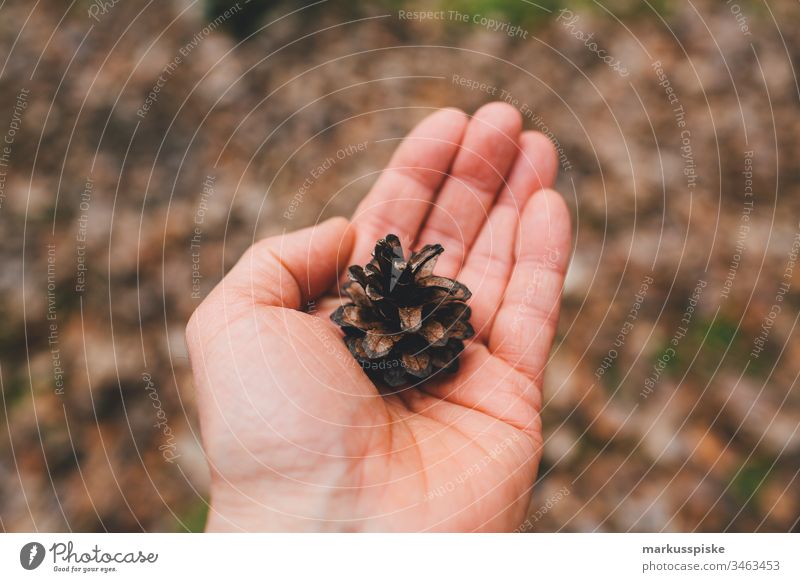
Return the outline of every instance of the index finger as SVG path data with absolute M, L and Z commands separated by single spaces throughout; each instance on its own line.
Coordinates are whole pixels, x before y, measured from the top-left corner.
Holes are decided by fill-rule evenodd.
M 433 113 L 421 121 L 403 140 L 395 152 L 390 162 L 368 194 L 357 208 L 352 221 L 356 231 L 356 241 L 351 260 L 351 264 L 362 264 L 368 261 L 376 241 L 390 233 L 398 235 L 405 246 L 410 248 L 457 153 L 467 125 L 467 117 L 464 112 L 454 108 L 446 108 Z

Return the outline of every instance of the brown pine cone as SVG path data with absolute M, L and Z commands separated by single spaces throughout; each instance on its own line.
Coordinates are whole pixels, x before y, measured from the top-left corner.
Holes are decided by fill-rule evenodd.
M 449 373 L 458 370 L 458 358 L 464 347 L 463 341 L 475 335 L 468 320 L 472 311 L 465 303 L 472 295 L 465 285 L 451 279 L 432 274 L 438 256 L 445 250 L 438 244 L 425 246 L 406 261 L 399 238 L 390 234 L 376 243 L 372 260 L 363 268 L 357 265 L 349 267 L 349 280 L 342 289 L 352 302 L 341 305 L 330 318 L 345 331 L 344 340 L 353 355 L 373 380 L 382 380 L 391 387 L 426 379 L 442 370 Z

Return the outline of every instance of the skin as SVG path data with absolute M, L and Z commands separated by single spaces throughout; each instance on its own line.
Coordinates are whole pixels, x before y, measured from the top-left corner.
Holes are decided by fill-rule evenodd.
M 489 103 L 470 117 L 455 109 L 440 110 L 427 117 L 406 137 L 350 222 L 338 217 L 306 229 L 260 241 L 252 246 L 191 317 L 187 331 L 205 450 L 211 472 L 211 504 L 208 531 L 505 531 L 515 529 L 525 518 L 542 451 L 541 420 L 542 376 L 556 329 L 562 284 L 571 242 L 569 213 L 561 197 L 551 189 L 558 164 L 552 144 L 541 134 L 523 131 L 519 112 L 503 103 Z M 380 393 L 353 359 L 328 315 L 340 301 L 338 284 L 347 265 L 367 263 L 376 240 L 391 232 L 400 236 L 406 251 L 439 241 L 445 248 L 435 273 L 458 279 L 472 289 L 472 322 L 478 332 L 462 354 L 460 371 L 390 395 Z

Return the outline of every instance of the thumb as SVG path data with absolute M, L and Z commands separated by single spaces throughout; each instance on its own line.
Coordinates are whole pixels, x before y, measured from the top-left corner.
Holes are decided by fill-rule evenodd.
M 218 295 L 227 305 L 245 303 L 250 306 L 257 305 L 298 309 L 310 299 L 320 295 L 335 284 L 339 272 L 346 268 L 353 246 L 353 231 L 346 219 L 336 216 L 318 225 L 284 235 L 264 239 L 251 246 L 212 293 Z

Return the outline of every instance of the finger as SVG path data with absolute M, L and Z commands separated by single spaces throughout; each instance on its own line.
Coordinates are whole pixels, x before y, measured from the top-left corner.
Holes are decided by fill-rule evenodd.
M 346 219 L 337 216 L 318 225 L 281 236 L 272 237 L 259 241 L 249 248 L 238 262 L 212 292 L 206 302 L 223 302 L 228 307 L 244 306 L 251 307 L 259 305 L 300 309 L 311 299 L 327 291 L 336 281 L 338 273 L 345 268 L 353 246 L 353 230 Z
M 437 191 L 451 166 L 460 145 L 467 123 L 467 116 L 459 109 L 447 108 L 430 115 L 420 122 L 400 144 L 390 162 L 366 197 L 359 205 L 353 217 L 353 223 L 357 233 L 355 246 L 351 263 L 363 264 L 368 261 L 376 240 L 390 233 L 398 235 L 403 243 L 408 246 L 416 237 Z
M 417 240 L 417 247 L 430 243 L 441 243 L 446 250 L 437 263 L 437 273 L 447 277 L 454 277 L 462 267 L 463 258 L 475 239 L 493 203 L 518 151 L 518 139 L 522 123 L 520 113 L 508 104 L 500 103 L 491 103 L 479 109 L 467 128 L 462 147 L 455 159 L 450 177 L 446 180 Z
M 228 434 L 235 443 L 233 447 L 217 451 L 216 460 L 233 453 L 258 460 L 268 459 L 270 469 L 279 473 L 293 466 L 296 449 L 315 451 L 325 443 L 316 433 L 302 430 L 304 423 L 320 423 L 323 430 L 351 427 L 362 420 L 370 427 L 376 424 L 372 417 L 381 409 L 364 404 L 375 395 L 374 387 L 352 357 L 331 322 L 296 310 L 328 289 L 336 281 L 340 265 L 344 266 L 352 250 L 354 235 L 348 221 L 342 218 L 333 218 L 314 227 L 260 241 L 252 246 L 195 312 L 187 327 L 186 336 L 199 394 L 201 419 L 205 435 Z M 254 463 L 240 468 L 244 475 L 264 467 Z M 289 466 L 279 464 L 289 450 Z M 261 456 L 264 450 L 279 451 L 273 456 Z M 358 394 L 361 398 L 342 398 Z
M 520 137 L 520 151 L 515 161 L 506 184 L 491 211 L 465 261 L 465 265 L 458 277 L 473 293 L 471 305 L 473 310 L 472 321 L 478 338 L 488 339 L 491 323 L 499 306 L 499 301 L 506 289 L 512 271 L 515 239 L 518 235 L 520 215 L 527 201 L 534 192 L 552 186 L 557 172 L 557 154 L 552 142 L 543 134 L 536 132 L 524 132 Z
M 489 350 L 535 381 L 539 381 L 556 330 L 562 286 L 571 246 L 570 219 L 568 210 L 562 197 L 553 190 L 541 190 L 533 195 L 524 207 L 516 247 L 516 263 L 501 306 L 495 318 L 489 337 Z
M 231 270 L 194 312 L 187 326 L 186 337 L 190 351 L 205 361 L 204 351 L 226 332 L 235 321 L 244 329 L 238 331 L 248 336 L 246 348 L 233 345 L 229 339 L 216 348 L 234 361 L 242 361 L 241 356 L 247 352 L 251 362 L 259 361 L 249 352 L 262 349 L 261 342 L 274 341 L 276 336 L 286 349 L 295 349 L 297 342 L 289 344 L 287 319 L 305 314 L 290 312 L 274 315 L 269 339 L 262 332 L 264 308 L 277 307 L 297 310 L 330 288 L 336 282 L 339 271 L 344 268 L 352 250 L 354 235 L 352 227 L 346 219 L 340 217 L 330 219 L 316 226 L 287 234 L 263 239 L 250 247 Z M 319 328 L 319 333 L 331 335 L 333 328 L 326 325 Z M 272 349 L 266 354 L 273 358 L 279 351 Z M 326 341 L 335 346 L 341 344 L 327 337 Z M 304 325 L 311 325 L 309 319 L 303 319 Z M 349 356 L 342 344 L 340 351 Z

